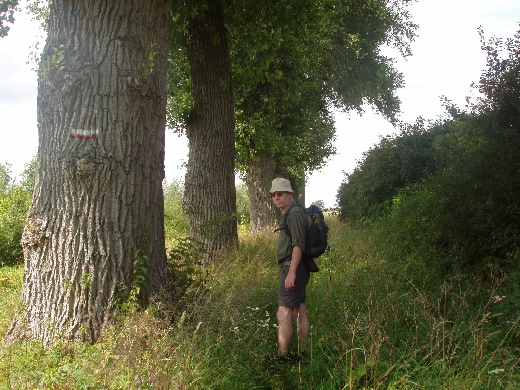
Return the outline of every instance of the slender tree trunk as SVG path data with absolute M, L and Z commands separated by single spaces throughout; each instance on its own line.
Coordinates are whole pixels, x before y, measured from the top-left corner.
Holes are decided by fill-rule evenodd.
M 221 3 L 217 0 L 193 0 L 193 4 L 198 14 L 188 22 L 188 32 L 187 41 L 191 80 L 192 110 L 186 131 L 189 142 L 189 159 L 185 182 L 184 209 L 189 219 L 191 234 L 203 242 L 210 254 L 214 254 L 219 250 L 236 244 L 238 240 L 236 220 L 234 216 L 236 212 L 236 198 L 234 178 L 234 157 L 235 149 L 234 126 L 234 106 L 231 82 L 231 71 L 229 50 Z
M 117 299 L 127 297 L 132 286 L 144 304 L 168 282 L 164 243 L 162 182 L 164 175 L 164 148 L 167 54 L 171 6 L 169 0 L 52 0 L 48 36 L 40 68 L 38 95 L 39 160 L 35 193 L 22 240 L 25 259 L 25 271 L 22 295 L 23 312 L 12 322 L 7 338 L 26 337 L 50 343 L 56 337 L 79 338 L 95 342 L 102 327 L 110 317 Z M 141 264 L 133 266 L 137 254 Z

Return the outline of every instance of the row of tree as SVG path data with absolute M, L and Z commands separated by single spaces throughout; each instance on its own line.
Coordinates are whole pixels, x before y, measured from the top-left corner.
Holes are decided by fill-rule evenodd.
M 482 47 L 487 53 L 487 66 L 477 86 L 481 96 L 464 111 L 445 101 L 450 117 L 429 125 L 419 122 L 412 126 L 405 126 L 397 136 L 385 138 L 376 146 L 367 152 L 355 170 L 347 176 L 338 193 L 338 200 L 343 218 L 351 222 L 370 221 L 386 218 L 393 220 L 395 231 L 400 230 L 402 235 L 398 241 L 403 245 L 410 245 L 420 252 L 424 259 L 433 260 L 428 266 L 440 265 L 444 271 L 474 270 L 479 272 L 490 265 L 501 267 L 510 274 L 517 270 L 520 253 L 520 80 L 520 31 L 514 37 L 504 41 L 494 38 L 486 42 L 481 31 Z
M 320 166 L 333 151 L 334 132 L 330 110 L 359 108 L 365 100 L 392 119 L 400 106 L 395 91 L 402 81 L 391 60 L 378 53 L 381 45 L 392 44 L 407 56 L 415 26 L 411 24 L 405 1 L 363 0 L 293 0 L 258 2 L 239 0 L 53 0 L 50 4 L 47 41 L 40 60 L 38 92 L 38 121 L 39 143 L 37 178 L 32 202 L 22 240 L 25 260 L 25 274 L 22 294 L 23 312 L 14 320 L 6 338 L 27 337 L 49 342 L 58 336 L 96 341 L 116 304 L 137 289 L 139 302 L 144 305 L 171 284 L 165 257 L 163 216 L 164 140 L 166 117 L 186 132 L 190 147 L 183 202 L 192 235 L 203 241 L 210 253 L 236 244 L 235 166 L 244 174 L 252 202 L 251 221 L 256 228 L 271 222 L 273 213 L 266 192 L 273 175 L 285 174 L 303 189 L 304 172 Z M 9 6 L 17 4 L 16 0 L 0 11 L 9 20 Z
M 391 60 L 378 53 L 382 44 L 392 44 L 405 55 L 409 54 L 409 41 L 413 39 L 414 27 L 405 6 L 401 2 L 373 1 L 271 1 L 255 4 L 242 0 L 209 2 L 200 1 L 186 1 L 176 12 L 172 45 L 169 91 L 168 122 L 180 131 L 185 131 L 191 147 L 186 178 L 185 206 L 194 235 L 201 235 L 211 252 L 236 241 L 234 222 L 229 225 L 219 224 L 222 230 L 216 236 L 208 235 L 204 228 L 208 221 L 216 221 L 233 214 L 234 201 L 228 196 L 233 193 L 234 163 L 247 184 L 251 201 L 251 221 L 253 229 L 261 229 L 273 223 L 276 211 L 266 193 L 273 176 L 282 175 L 293 180 L 303 198 L 305 173 L 319 168 L 334 151 L 333 143 L 335 130 L 331 110 L 360 108 L 364 101 L 370 102 L 386 117 L 393 119 L 400 106 L 394 91 L 402 85 L 401 75 L 393 68 Z

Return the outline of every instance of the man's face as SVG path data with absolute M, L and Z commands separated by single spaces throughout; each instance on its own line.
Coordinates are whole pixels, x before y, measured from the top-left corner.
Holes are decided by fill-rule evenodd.
M 285 210 L 289 205 L 292 201 L 292 193 L 288 192 L 275 192 L 271 193 L 272 198 L 275 205 L 277 207 L 278 207 L 283 213 Z

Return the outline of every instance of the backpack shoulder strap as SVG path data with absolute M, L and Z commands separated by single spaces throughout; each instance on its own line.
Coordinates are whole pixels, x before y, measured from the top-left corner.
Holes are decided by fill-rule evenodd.
M 283 225 L 280 227 L 280 231 L 281 229 L 285 229 L 287 233 L 288 236 L 292 238 L 292 236 L 290 232 L 287 219 L 288 219 L 288 215 L 290 211 L 293 207 L 299 207 L 303 209 L 305 212 L 305 208 L 301 205 L 297 203 L 296 203 L 294 204 L 293 204 L 289 207 L 284 215 Z
M 278 228 L 274 230 L 274 234 L 275 233 L 281 230 L 286 230 L 287 234 L 291 237 L 292 237 L 288 227 L 288 221 L 287 223 L 288 214 L 291 209 L 296 206 L 298 206 L 303 208 L 302 206 L 296 203 L 291 205 L 284 214 L 282 223 Z

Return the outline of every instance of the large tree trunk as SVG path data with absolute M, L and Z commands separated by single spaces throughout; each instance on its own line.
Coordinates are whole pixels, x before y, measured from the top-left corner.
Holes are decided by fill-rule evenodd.
M 38 90 L 38 128 L 39 132 L 38 171 L 34 197 L 22 240 L 25 259 L 25 271 L 22 295 L 23 312 L 12 322 L 7 338 L 26 337 L 49 343 L 56 337 L 77 338 L 95 341 L 112 313 L 116 300 L 128 297 L 131 287 L 144 304 L 168 282 L 164 240 L 162 182 L 164 175 L 165 94 L 169 30 L 171 6 L 169 0 L 52 0 L 48 39 L 42 57 Z M 136 253 L 142 262 L 134 267 Z
M 250 204 L 250 230 L 254 231 L 258 231 L 275 226 L 278 220 L 279 215 L 279 211 L 273 204 L 269 191 L 274 178 L 282 175 L 277 175 L 274 160 L 270 154 L 265 152 L 259 152 L 257 159 L 248 161 L 246 165 L 246 172 L 245 181 L 248 189 L 248 193 Z
M 236 220 L 234 216 L 236 212 L 236 198 L 234 178 L 234 153 L 235 149 L 234 126 L 234 106 L 231 82 L 231 71 L 229 49 L 220 1 L 210 0 L 196 0 L 192 2 L 197 11 L 197 16 L 189 20 L 187 42 L 191 81 L 192 111 L 187 125 L 186 132 L 189 142 L 189 159 L 185 181 L 184 208 L 190 222 L 191 234 L 203 242 L 210 254 L 215 254 L 219 250 L 236 244 L 238 240 Z
M 298 201 L 301 205 L 305 205 L 305 187 L 302 179 L 297 179 L 286 170 L 276 164 L 276 159 L 270 152 L 262 151 L 257 154 L 256 159 L 250 159 L 245 165 L 246 176 L 245 180 L 248 190 L 248 194 L 250 202 L 250 230 L 255 231 L 259 231 L 277 225 L 280 215 L 280 211 L 274 206 L 269 192 L 273 179 L 277 177 L 283 177 L 289 179 L 294 193 L 294 199 Z

